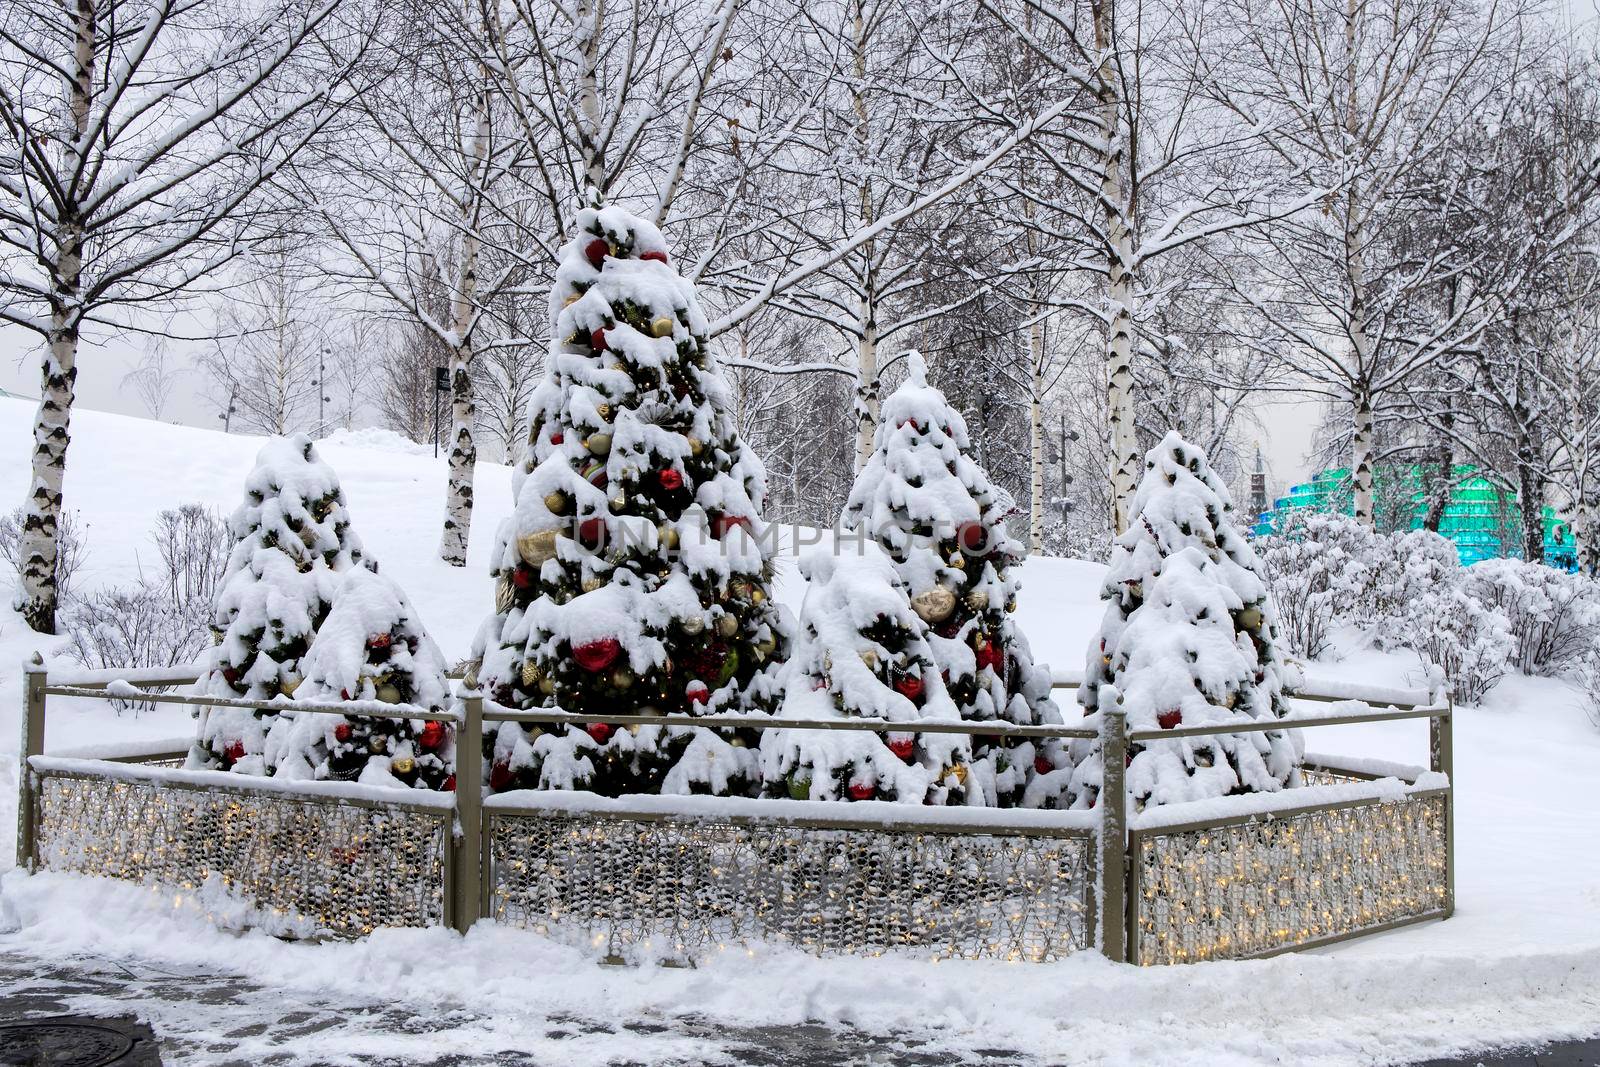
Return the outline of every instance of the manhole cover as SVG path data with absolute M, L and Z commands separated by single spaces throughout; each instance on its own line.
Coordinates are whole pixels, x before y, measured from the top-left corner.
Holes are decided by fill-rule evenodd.
M 133 1049 L 134 1039 L 121 1031 L 97 1024 L 61 1021 L 0 1025 L 0 1064 L 4 1067 L 99 1067 L 114 1063 Z

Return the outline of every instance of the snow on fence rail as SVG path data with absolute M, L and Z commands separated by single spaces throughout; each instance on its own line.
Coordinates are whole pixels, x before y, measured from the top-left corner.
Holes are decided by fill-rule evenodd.
M 893 804 L 655 796 L 608 799 L 589 794 L 523 791 L 482 798 L 479 761 L 463 760 L 454 796 L 335 783 L 300 783 L 150 765 L 174 759 L 171 742 L 42 755 L 46 698 L 112 699 L 133 692 L 144 700 L 281 709 L 296 703 L 226 700 L 160 691 L 197 680 L 197 668 L 144 672 L 100 671 L 51 680 L 37 661 L 27 669 L 18 865 L 109 876 L 181 890 L 218 882 L 250 899 L 280 932 L 358 935 L 379 925 L 451 925 L 463 931 L 480 915 L 600 946 L 608 957 L 693 960 L 735 945 L 776 941 L 821 954 L 902 952 L 938 958 L 1051 959 L 1090 948 L 1139 965 L 1267 955 L 1450 915 L 1454 906 L 1450 704 L 1416 691 L 1315 682 L 1295 698 L 1344 705 L 1259 725 L 1271 729 L 1424 718 L 1430 721 L 1430 770 L 1375 761 L 1306 757 L 1306 787 L 1129 813 L 1122 781 L 1127 745 L 1158 738 L 1240 732 L 1241 724 L 1130 732 L 1120 712 L 1101 715 L 1098 728 L 947 722 L 806 721 L 723 715 L 698 718 L 695 725 L 975 733 L 1101 739 L 1106 804 L 1088 812 L 924 808 Z M 342 713 L 454 720 L 460 752 L 480 752 L 485 722 L 682 724 L 682 718 L 598 716 L 502 708 L 462 690 L 455 710 L 442 714 L 368 701 L 337 704 Z

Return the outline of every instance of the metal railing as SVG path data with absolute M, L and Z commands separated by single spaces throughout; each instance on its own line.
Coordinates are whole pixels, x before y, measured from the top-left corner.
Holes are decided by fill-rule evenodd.
M 239 707 L 275 711 L 312 710 L 360 716 L 412 718 L 455 722 L 458 753 L 481 754 L 485 725 L 509 722 L 560 725 L 606 724 L 957 734 L 1038 739 L 1099 740 L 1103 762 L 1102 797 L 1091 821 L 1031 811 L 1007 824 L 1004 811 L 968 827 L 911 825 L 910 811 L 897 820 L 903 832 L 1017 838 L 1048 834 L 1040 820 L 1058 819 L 1055 837 L 1083 839 L 1092 876 L 1082 911 L 1097 948 L 1112 959 L 1152 962 L 1148 859 L 1157 843 L 1170 851 L 1215 830 L 1310 820 L 1325 812 L 1352 812 L 1394 801 L 1374 794 L 1328 796 L 1299 790 L 1239 797 L 1240 814 L 1175 822 L 1129 811 L 1123 772 L 1128 746 L 1161 740 L 1417 719 L 1430 721 L 1430 769 L 1444 776 L 1420 788 L 1412 781 L 1405 796 L 1433 806 L 1426 817 L 1391 832 L 1440 845 L 1438 908 L 1383 907 L 1385 926 L 1450 915 L 1454 905 L 1454 877 L 1451 706 L 1424 693 L 1332 683 L 1295 694 L 1294 702 L 1370 702 L 1366 711 L 1294 712 L 1279 720 L 1131 731 L 1120 708 L 1099 715 L 1098 727 L 939 720 L 812 720 L 724 714 L 701 716 L 575 714 L 552 710 L 518 710 L 487 703 L 480 692 L 461 689 L 456 710 L 444 713 L 374 701 L 314 704 L 289 700 L 255 701 L 160 691 L 197 680 L 197 669 L 136 673 L 129 679 L 107 670 L 52 684 L 41 662 L 27 667 L 22 728 L 18 864 L 38 866 L 41 777 L 94 776 L 94 769 L 81 763 L 68 771 L 42 757 L 47 697 L 111 699 L 137 691 L 137 699 L 160 703 Z M 506 912 L 495 848 L 507 849 L 506 821 L 540 809 L 547 821 L 561 818 L 569 830 L 602 820 L 636 825 L 674 819 L 681 826 L 704 825 L 710 816 L 688 803 L 648 815 L 613 811 L 557 812 L 561 805 L 546 798 L 518 808 L 497 797 L 483 802 L 481 760 L 457 760 L 454 827 L 442 873 L 445 921 L 463 933 L 480 916 Z M 758 800 L 747 814 L 723 820 L 723 842 L 756 856 L 769 842 L 752 842 L 739 828 L 760 825 L 884 835 L 895 830 L 850 812 L 856 805 Z M 1261 955 L 1371 931 L 1358 907 L 1343 930 L 1284 933 L 1248 941 L 1246 949 L 1215 948 L 1209 955 Z M 168 782 L 173 788 L 274 793 L 243 777 L 232 782 Z M 1376 775 L 1330 762 L 1307 763 L 1309 774 L 1353 782 Z M 382 807 L 388 801 L 340 797 L 336 792 L 298 802 Z M 183 754 L 164 752 L 102 756 L 106 762 L 161 762 Z M 729 898 L 717 904 L 732 928 L 746 922 Z M 1055 689 L 1076 689 L 1078 678 L 1058 674 Z

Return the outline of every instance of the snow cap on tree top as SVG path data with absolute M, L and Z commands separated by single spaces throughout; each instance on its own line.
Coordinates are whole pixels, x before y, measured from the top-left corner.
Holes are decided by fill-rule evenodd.
M 374 675 L 370 652 L 375 647 L 386 648 L 390 669 L 403 669 L 410 677 L 413 690 L 409 702 L 436 709 L 446 705 L 449 696 L 444 681 L 445 664 L 441 653 L 426 632 L 404 592 L 393 581 L 360 567 L 345 573 L 334 595 L 333 604 L 300 666 L 311 695 L 321 691 L 334 696 L 346 691 L 358 699 L 363 690 L 363 678 Z

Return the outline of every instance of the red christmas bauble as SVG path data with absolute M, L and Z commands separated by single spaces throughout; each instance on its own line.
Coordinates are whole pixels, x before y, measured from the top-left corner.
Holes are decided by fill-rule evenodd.
M 584 253 L 589 262 L 596 268 L 600 268 L 603 261 L 610 253 L 609 243 L 603 238 L 595 237 L 585 244 Z
M 535 578 L 535 571 L 523 563 L 518 563 L 512 572 L 511 577 L 512 584 L 519 589 L 526 589 L 532 586 Z
M 913 755 L 915 744 L 914 738 L 908 735 L 890 736 L 887 746 L 893 755 L 903 760 L 907 760 Z
M 1005 660 L 1004 651 L 998 643 L 993 641 L 985 641 L 976 651 L 976 667 L 980 670 L 987 666 L 1000 675 L 1004 667 Z
M 336 741 L 343 743 L 350 739 L 352 732 L 351 726 L 347 723 L 342 722 L 335 725 L 333 732 Z
M 387 633 L 382 633 L 370 637 L 367 643 L 369 648 L 375 650 L 385 649 L 391 647 L 393 640 L 392 635 Z
M 712 536 L 721 539 L 734 529 L 743 527 L 747 532 L 751 530 L 751 522 L 747 517 L 735 515 L 719 514 L 713 518 L 711 525 Z
M 490 775 L 490 786 L 497 791 L 504 790 L 512 781 L 513 775 L 508 762 L 497 761 L 492 764 Z
M 573 656 L 579 665 L 590 672 L 596 672 L 606 669 L 619 656 L 621 649 L 620 643 L 614 638 L 609 637 L 573 646 Z
M 988 539 L 988 532 L 981 523 L 968 523 L 959 528 L 958 537 L 962 549 L 968 552 L 980 552 L 986 547 Z
M 456 788 L 456 781 L 454 773 L 446 777 L 441 785 L 441 791 L 454 792 Z
M 862 801 L 872 799 L 875 793 L 875 786 L 871 784 L 862 784 L 851 782 L 848 788 L 848 795 L 852 801 Z
M 1041 774 L 1045 774 L 1049 773 L 1055 769 L 1053 763 L 1045 756 L 1039 755 L 1035 757 L 1034 766 L 1036 773 Z
M 693 705 L 702 706 L 709 702 L 711 692 L 709 687 L 704 682 L 696 680 L 689 682 L 685 689 L 686 696 Z
M 564 441 L 564 434 L 560 431 L 556 431 L 550 435 L 549 440 L 550 444 L 555 445 L 561 445 Z
M 640 260 L 659 262 L 664 264 L 668 263 L 668 257 L 665 252 L 657 251 L 646 251 L 639 256 Z
M 437 721 L 428 721 L 423 726 L 419 734 L 419 743 L 424 749 L 433 750 L 442 746 L 446 740 L 447 732 L 444 723 Z
M 1182 723 L 1183 719 L 1181 710 L 1175 709 L 1171 709 L 1158 714 L 1158 724 L 1163 729 L 1172 729 Z
M 236 740 L 229 743 L 225 750 L 225 757 L 231 763 L 236 762 L 245 756 L 245 749 L 242 740 Z
M 585 547 L 591 550 L 598 549 L 605 541 L 606 528 L 604 520 L 598 517 L 591 517 L 582 521 L 579 526 L 579 541 Z
M 896 679 L 894 687 L 898 693 L 910 700 L 914 701 L 920 697 L 924 690 L 924 685 L 920 677 L 909 675 L 905 675 Z
M 614 729 L 610 724 L 602 723 L 591 723 L 586 725 L 586 730 L 589 736 L 598 744 L 604 745 Z
M 682 473 L 675 468 L 668 468 L 659 472 L 658 479 L 663 489 L 670 491 L 676 491 L 683 487 L 684 481 Z
M 240 674 L 237 668 L 230 666 L 225 666 L 222 670 L 222 676 L 225 682 L 230 685 L 236 685 L 239 679 Z
M 597 351 L 605 351 L 607 347 L 607 343 L 606 339 L 607 331 L 603 328 L 598 328 L 591 332 L 591 347 Z

